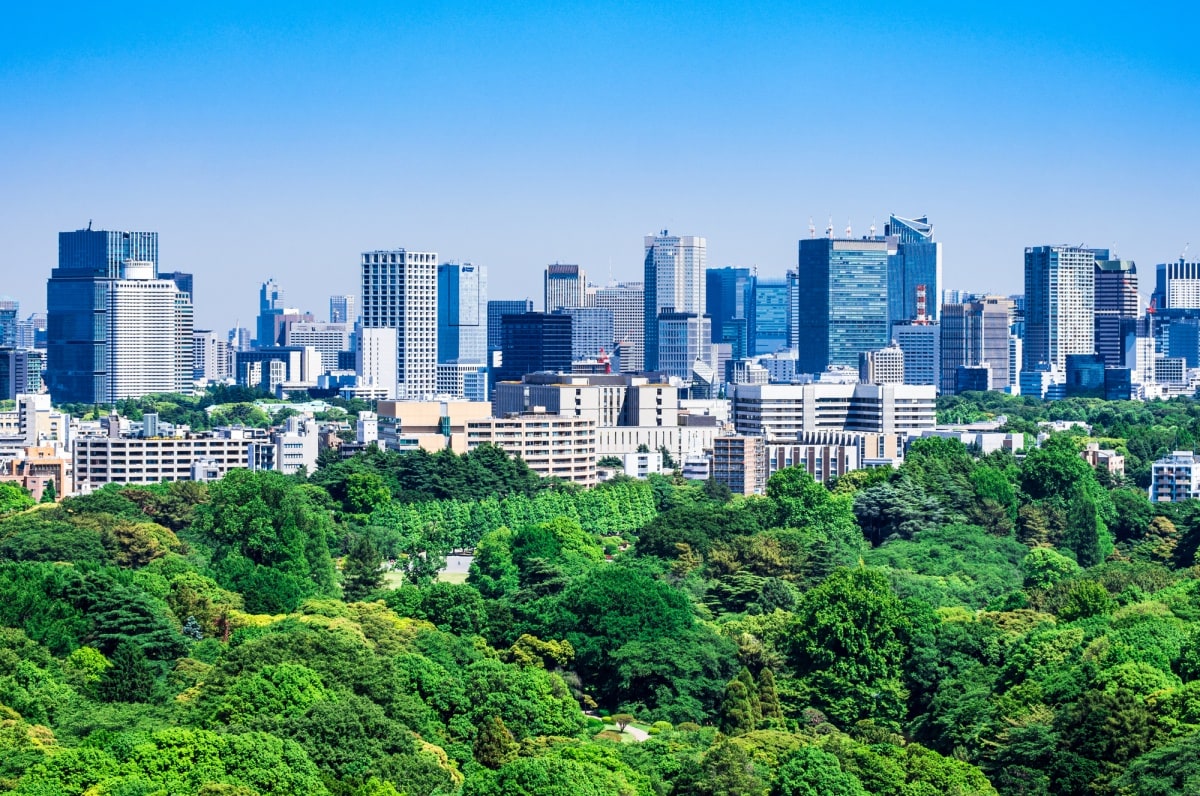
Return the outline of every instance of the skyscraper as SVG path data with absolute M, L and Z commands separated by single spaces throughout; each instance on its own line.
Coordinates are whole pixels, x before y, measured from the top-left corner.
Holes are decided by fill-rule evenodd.
M 886 241 L 824 238 L 812 238 L 799 240 L 797 300 L 797 368 L 798 372 L 819 373 L 832 364 L 858 368 L 860 352 L 882 349 L 889 341 L 888 300 L 888 245 Z
M 157 392 L 189 392 L 192 367 L 191 303 L 174 281 L 158 278 L 158 233 L 87 230 L 59 233 L 59 263 L 47 284 L 47 382 L 52 395 L 61 402 L 107 403 Z
M 706 238 L 694 236 L 672 236 L 664 229 L 659 235 L 645 235 L 644 282 L 644 322 L 645 370 L 659 370 L 658 315 L 663 312 L 674 313 L 691 313 L 701 317 L 706 314 L 703 275 L 706 265 Z
M 260 286 L 260 292 L 259 311 L 256 328 L 257 335 L 255 343 L 259 348 L 263 348 L 282 344 L 278 337 L 280 332 L 278 318 L 285 312 L 284 299 L 284 292 L 272 278 Z
M 547 266 L 544 275 L 544 311 L 549 313 L 559 309 L 581 307 L 585 306 L 586 279 L 585 272 L 577 265 L 556 263 Z
M 714 351 L 715 344 L 711 343 L 711 323 L 709 318 L 692 313 L 675 313 L 663 311 L 658 318 L 659 372 L 686 380 L 691 380 L 697 361 L 708 367 L 710 375 L 717 370 L 718 364 L 715 360 Z
M 438 265 L 438 363 L 486 364 L 487 352 L 487 271 L 485 266 L 468 263 L 449 263 Z
M 889 324 L 911 320 L 916 317 L 916 299 L 918 286 L 924 285 L 928 296 L 938 296 L 942 286 L 942 244 L 933 240 L 933 227 L 926 217 L 906 219 L 892 215 L 885 227 L 885 236 L 896 237 L 896 251 L 888 255 L 888 304 Z M 939 319 L 936 301 L 932 306 L 932 320 Z
M 436 394 L 437 358 L 437 254 L 432 252 L 413 252 L 398 250 L 365 252 L 362 256 L 362 329 L 392 328 L 397 331 L 397 396 L 412 399 Z
M 544 313 L 530 312 L 518 315 L 508 314 L 502 315 L 502 365 L 498 368 L 494 382 L 509 381 L 519 381 L 524 374 L 542 371 L 570 372 L 572 356 L 572 320 L 570 315 L 565 313 Z
M 357 319 L 356 314 L 356 297 L 352 295 L 332 295 L 329 300 L 329 322 L 334 323 L 341 323 L 354 324 Z
M 534 311 L 533 301 L 529 298 L 519 300 L 488 300 L 487 305 L 487 363 L 489 367 L 494 367 L 502 349 L 502 319 L 504 315 L 513 314 L 524 314 Z
M 170 280 L 174 282 L 180 292 L 186 294 L 187 300 L 190 304 L 195 305 L 194 292 L 194 275 L 191 273 L 177 271 L 171 272 L 159 272 L 158 278 Z
M 977 301 L 943 305 L 940 327 L 941 391 L 945 395 L 955 394 L 959 389 L 959 367 L 974 368 L 989 366 L 991 373 L 991 389 L 1003 389 L 1011 383 L 1009 368 L 1009 319 L 1014 305 L 1010 299 L 998 296 L 985 296 Z
M 4 296 L 0 301 L 0 347 L 17 347 L 17 334 L 19 311 L 19 301 Z
M 1063 246 L 1039 246 L 1025 249 L 1025 296 L 1026 302 L 1023 371 L 1034 371 L 1040 363 L 1051 365 L 1065 372 L 1067 354 L 1092 354 L 1095 350 L 1094 338 L 1095 254 L 1092 250 Z
M 743 359 L 756 353 L 756 276 L 747 268 L 726 267 L 718 269 L 708 269 L 705 274 L 706 288 L 706 308 L 711 320 L 712 343 L 728 343 L 731 347 L 731 356 L 735 359 Z
M 602 352 L 611 353 L 614 341 L 614 320 L 612 311 L 604 308 L 584 307 L 558 310 L 558 312 L 570 315 L 572 319 L 572 361 L 596 360 Z
M 636 372 L 644 369 L 644 290 L 642 282 L 627 282 L 612 284 L 595 290 L 590 297 L 591 306 L 612 311 L 613 315 L 613 336 L 619 352 L 619 367 L 622 372 Z
M 1125 343 L 1128 334 L 1136 334 L 1136 324 L 1139 313 L 1137 270 L 1134 261 L 1111 259 L 1097 259 L 1095 265 L 1095 293 L 1094 338 L 1096 353 L 1101 356 L 1106 367 L 1125 367 Z

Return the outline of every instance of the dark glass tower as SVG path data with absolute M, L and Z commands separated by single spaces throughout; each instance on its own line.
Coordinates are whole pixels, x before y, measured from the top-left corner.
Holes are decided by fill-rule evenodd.
M 711 319 L 711 343 L 731 343 L 731 357 L 739 360 L 756 353 L 756 278 L 748 268 L 727 268 L 709 269 L 706 273 L 706 310 Z
M 758 278 L 755 285 L 754 306 L 754 354 L 762 354 L 773 353 L 788 344 L 788 326 L 790 315 L 788 308 L 789 285 L 786 280 Z
M 567 314 L 552 314 L 532 312 L 519 315 L 503 315 L 502 320 L 502 365 L 497 369 L 495 382 L 520 380 L 524 374 L 543 371 L 570 372 L 572 360 L 572 317 Z
M 437 359 L 439 363 L 473 363 L 484 364 L 486 360 L 488 323 L 487 312 L 487 273 L 485 267 L 468 263 L 446 263 L 438 266 L 438 346 Z
M 896 252 L 888 255 L 888 312 L 890 324 L 915 320 L 918 286 L 924 285 L 926 296 L 939 298 L 942 285 L 942 259 L 941 244 L 933 240 L 933 228 L 926 217 L 915 219 L 905 219 L 892 215 L 885 229 L 885 235 L 896 238 Z M 927 304 L 927 314 L 931 320 L 939 320 L 939 301 L 935 300 Z
M 798 355 L 797 368 L 798 372 L 817 373 L 834 364 L 857 368 L 860 353 L 885 348 L 889 335 L 888 306 L 888 243 L 884 240 L 859 240 L 824 238 L 812 238 L 799 241 L 797 299 Z

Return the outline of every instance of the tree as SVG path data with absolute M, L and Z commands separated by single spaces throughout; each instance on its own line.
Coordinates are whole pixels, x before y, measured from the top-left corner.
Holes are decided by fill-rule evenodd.
M 1096 500 L 1081 486 L 1076 488 L 1068 505 L 1067 524 L 1063 542 L 1074 552 L 1077 562 L 1083 567 L 1090 567 L 1100 563 L 1112 549 L 1111 541 L 1107 545 L 1107 553 L 1101 537 L 1107 540 L 1106 532 L 1098 513 Z
M 796 750 L 780 767 L 772 796 L 868 796 L 859 780 L 852 774 L 843 771 L 837 758 L 830 754 L 817 748 L 809 746 Z
M 775 677 L 770 668 L 764 668 L 759 674 L 758 693 L 763 722 L 768 726 L 776 726 L 781 724 L 784 718 L 777 692 Z
M 22 511 L 35 505 L 33 500 L 28 491 L 13 482 L 0 482 L 0 515 Z
M 721 731 L 728 735 L 741 735 L 756 729 L 758 722 L 746 685 L 739 679 L 735 679 L 727 683 L 721 707 Z
M 635 715 L 628 713 L 617 713 L 610 717 L 612 721 L 617 727 L 619 732 L 624 732 L 627 726 L 635 721 Z
M 54 479 L 50 479 L 46 483 L 39 503 L 44 504 L 52 504 L 56 502 L 57 498 L 57 492 Z
M 352 602 L 361 600 L 383 586 L 384 579 L 382 568 L 383 557 L 366 536 L 357 536 L 353 542 L 343 564 L 343 591 L 346 601 Z
M 495 770 L 516 759 L 519 747 L 514 738 L 501 717 L 494 715 L 480 726 L 472 750 L 473 756 L 478 763 L 488 768 Z
M 151 700 L 155 685 L 155 677 L 140 646 L 129 639 L 120 643 L 110 659 L 110 666 L 103 671 L 98 684 L 98 694 L 102 700 L 110 702 L 147 702 Z

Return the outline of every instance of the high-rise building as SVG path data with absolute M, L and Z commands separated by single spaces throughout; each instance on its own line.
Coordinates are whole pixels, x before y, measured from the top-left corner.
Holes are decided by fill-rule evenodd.
M 229 330 L 227 341 L 231 351 L 243 351 L 250 350 L 253 344 L 253 340 L 249 329 L 242 327 L 238 327 Z
M 716 372 L 719 363 L 714 361 L 710 319 L 706 316 L 700 316 L 695 313 L 672 313 L 663 311 L 658 315 L 658 370 L 666 375 L 688 380 L 693 379 L 693 371 L 697 360 Z
M 896 251 L 888 255 L 888 305 L 889 323 L 895 323 L 914 319 L 918 313 L 916 307 L 918 287 L 924 285 L 926 296 L 938 296 L 942 286 L 942 244 L 933 240 L 933 227 L 926 217 L 906 219 L 892 215 L 885 227 L 885 236 L 896 238 Z M 938 320 L 937 303 L 931 305 L 931 320 Z
M 106 403 L 156 392 L 190 392 L 192 357 L 191 303 L 174 281 L 158 278 L 158 233 L 87 230 L 59 233 L 59 263 L 47 284 L 47 385 L 57 401 L 65 402 Z
M 438 363 L 485 364 L 487 355 L 487 296 L 488 290 L 486 266 L 463 263 L 448 263 L 438 265 Z
M 789 345 L 789 324 L 793 318 L 789 310 L 789 298 L 790 280 L 760 278 L 756 278 L 754 301 L 754 319 L 755 337 L 753 354 L 764 354 L 773 353 Z
M 728 343 L 731 347 L 731 356 L 735 359 L 743 359 L 756 353 L 756 276 L 747 268 L 726 267 L 718 269 L 708 269 L 705 274 L 706 286 L 706 310 L 711 319 L 712 343 Z
M 560 309 L 572 308 L 585 306 L 586 280 L 585 272 L 578 265 L 555 263 L 547 266 L 544 275 L 544 312 L 550 313 Z
M 941 365 L 940 369 L 941 393 L 947 395 L 959 392 L 959 367 L 974 368 L 986 366 L 990 368 L 991 389 L 1002 389 L 1011 383 L 1009 368 L 1009 318 L 1012 311 L 1012 301 L 1006 297 L 986 296 L 977 301 L 958 304 L 945 304 L 942 308 L 940 344 Z
M 867 384 L 906 384 L 904 371 L 905 359 L 904 351 L 894 342 L 890 345 L 877 351 L 864 352 L 860 355 L 859 376 L 859 382 Z
M 612 311 L 608 309 L 592 307 L 564 309 L 557 311 L 571 316 L 572 322 L 572 361 L 596 360 L 603 354 L 612 353 L 615 338 L 614 329 L 614 319 Z
M 901 323 L 892 326 L 892 336 L 903 353 L 904 375 L 904 384 L 940 386 L 940 324 Z
M 399 384 L 397 396 L 412 399 L 433 395 L 436 391 L 437 337 L 437 254 L 432 252 L 413 252 L 400 249 L 389 251 L 371 251 L 362 254 L 362 329 L 391 328 L 397 331 L 397 373 Z
M 817 374 L 833 364 L 857 368 L 860 352 L 882 349 L 889 342 L 888 303 L 888 245 L 887 241 L 823 238 L 800 239 L 799 248 L 797 303 L 798 353 L 797 370 Z
M 43 357 L 41 352 L 29 349 L 18 349 L 10 347 L 0 347 L 0 400 L 15 400 L 17 396 L 39 393 L 42 388 Z
M 329 299 L 329 322 L 334 323 L 345 323 L 353 325 L 357 319 L 356 308 L 357 303 L 355 295 L 332 295 Z
M 17 339 L 19 310 L 19 301 L 3 296 L 0 300 L 0 347 L 18 347 Z
M 529 299 L 519 300 L 488 300 L 487 305 L 487 364 L 491 367 L 495 367 L 499 364 L 498 360 L 502 349 L 502 318 L 506 315 L 519 315 L 534 312 L 533 300 Z
M 321 371 L 326 372 L 338 369 L 339 353 L 351 351 L 352 326 L 347 323 L 291 323 L 286 328 L 284 344 L 289 347 L 313 347 L 321 354 Z
M 194 274 L 185 272 L 176 271 L 172 272 L 159 272 L 158 278 L 170 280 L 175 283 L 180 292 L 186 294 L 187 300 L 190 304 L 195 305 L 194 292 Z
M 193 330 L 193 380 L 214 383 L 225 381 L 232 378 L 233 374 L 232 370 L 233 358 L 230 351 L 228 341 L 213 330 Z
M 1105 365 L 1111 367 L 1127 367 L 1124 355 L 1126 337 L 1136 330 L 1136 322 L 1139 314 L 1138 285 L 1136 266 L 1132 260 L 1098 259 L 1095 264 L 1095 298 L 1094 331 L 1095 350 L 1103 359 Z
M 47 341 L 47 318 L 46 313 L 31 313 L 25 320 L 17 322 L 15 333 L 15 344 L 17 348 L 46 350 Z
M 1039 246 L 1025 249 L 1025 330 L 1022 371 L 1033 371 L 1041 363 L 1049 364 L 1064 372 L 1067 354 L 1090 354 L 1095 352 L 1094 323 L 1096 254 L 1093 250 L 1063 246 Z
M 1157 309 L 1200 309 L 1200 262 L 1187 262 L 1183 256 L 1176 262 L 1158 264 L 1156 270 L 1156 284 L 1153 296 Z
M 661 366 L 659 361 L 658 318 L 660 313 L 689 313 L 699 316 L 706 315 L 703 275 L 706 265 L 706 238 L 694 236 L 672 236 L 664 229 L 659 235 L 645 235 L 644 282 L 644 366 L 646 370 L 660 370 Z
M 279 345 L 281 341 L 277 338 L 280 332 L 278 317 L 285 313 L 284 292 L 272 277 L 260 286 L 259 313 L 257 319 L 255 345 L 260 348 Z
M 597 308 L 610 310 L 613 315 L 613 340 L 618 350 L 620 371 L 625 372 L 636 372 L 644 370 L 644 288 L 641 282 L 614 283 L 595 290 L 589 296 L 590 305 Z
M 502 316 L 501 366 L 497 368 L 494 383 L 520 380 L 524 374 L 545 371 L 570 371 L 572 360 L 572 317 L 565 313 L 544 313 L 531 312 L 518 315 L 506 314 Z
M 356 351 L 356 372 L 360 387 L 378 388 L 383 398 L 390 400 L 396 399 L 398 390 L 398 331 L 390 326 L 381 328 L 364 328 L 359 331 L 358 345 Z

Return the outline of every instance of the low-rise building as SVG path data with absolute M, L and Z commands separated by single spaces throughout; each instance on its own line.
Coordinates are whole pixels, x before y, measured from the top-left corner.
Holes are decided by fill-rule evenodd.
M 202 461 L 217 469 L 222 477 L 231 469 L 256 467 L 259 463 L 254 457 L 254 447 L 264 448 L 271 445 L 269 435 L 265 430 L 236 427 L 214 429 L 212 433 L 191 435 L 181 438 L 142 438 L 111 436 L 86 436 L 78 438 L 74 443 L 73 466 L 75 483 L 77 491 L 86 492 L 109 483 L 128 484 L 149 484 L 164 481 L 191 480 L 194 462 Z
M 467 425 L 470 421 L 487 418 L 492 415 L 492 404 L 485 402 L 461 400 L 403 401 L 393 400 L 381 400 L 376 405 L 378 442 L 389 450 L 404 451 L 420 448 L 432 452 L 448 448 L 456 453 L 464 453 L 468 451 Z
M 35 500 L 40 501 L 49 484 L 53 482 L 56 495 L 60 497 L 69 495 L 73 493 L 71 460 L 54 446 L 29 446 L 19 450 L 14 457 L 0 460 L 0 482 L 8 482 L 15 483 L 30 492 Z
M 1086 447 L 1079 455 L 1094 468 L 1102 467 L 1115 477 L 1123 477 L 1125 472 L 1125 463 L 1124 456 L 1113 450 L 1107 450 L 1101 449 L 1099 443 L 1087 443 Z
M 519 457 L 535 472 L 541 476 L 558 478 L 585 486 L 594 486 L 597 482 L 597 462 L 596 425 L 593 419 L 559 416 L 541 410 L 502 418 L 488 418 L 468 421 L 466 431 L 468 452 L 484 444 L 493 444 L 511 454 Z
M 1200 463 L 1192 451 L 1176 451 L 1154 462 L 1152 466 L 1151 482 L 1149 497 L 1152 502 L 1176 502 L 1200 497 Z
M 875 384 L 844 384 L 819 382 L 799 385 L 738 385 L 733 388 L 733 421 L 738 434 L 764 437 L 768 444 L 784 444 L 796 441 L 799 434 L 820 431 L 847 431 L 888 434 L 915 434 L 935 426 L 936 389 L 931 385 Z
M 769 445 L 767 449 L 767 465 L 768 475 L 787 467 L 803 467 L 816 481 L 828 484 L 835 478 L 857 469 L 880 466 L 897 466 L 902 462 L 905 436 L 897 434 L 834 432 L 803 432 L 795 442 Z

